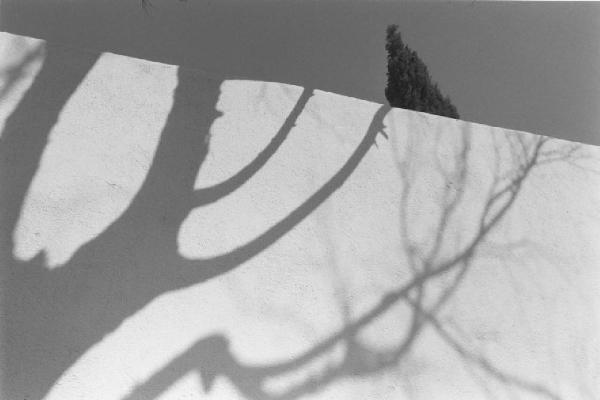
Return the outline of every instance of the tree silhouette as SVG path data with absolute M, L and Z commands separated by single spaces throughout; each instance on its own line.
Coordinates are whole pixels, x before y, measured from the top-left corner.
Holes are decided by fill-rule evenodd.
M 387 86 L 385 90 L 386 98 L 391 106 L 425 112 L 457 119 L 460 118 L 456 108 L 451 102 L 449 96 L 443 96 L 438 87 L 432 80 L 426 66 L 414 50 L 410 49 L 403 41 L 397 25 L 391 25 L 387 27 L 386 42 L 386 48 L 388 56 Z

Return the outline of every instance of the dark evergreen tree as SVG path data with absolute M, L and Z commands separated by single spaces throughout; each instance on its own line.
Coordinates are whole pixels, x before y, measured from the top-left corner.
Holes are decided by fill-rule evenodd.
M 388 65 L 387 78 L 387 86 L 385 90 L 386 98 L 391 106 L 425 112 L 457 119 L 460 118 L 456 108 L 451 102 L 449 96 L 443 96 L 436 83 L 433 83 L 426 66 L 414 51 L 404 44 L 397 25 L 391 25 L 387 27 L 386 38 L 386 45 Z

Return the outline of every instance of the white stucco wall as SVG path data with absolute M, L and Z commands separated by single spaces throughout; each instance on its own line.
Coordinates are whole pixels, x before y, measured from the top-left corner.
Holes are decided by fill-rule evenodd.
M 597 399 L 600 395 L 600 152 L 598 148 L 398 109 L 308 88 L 270 82 L 214 79 L 201 72 L 110 54 L 97 55 L 8 34 L 0 34 L 0 290 L 0 366 L 2 399 L 329 399 Z

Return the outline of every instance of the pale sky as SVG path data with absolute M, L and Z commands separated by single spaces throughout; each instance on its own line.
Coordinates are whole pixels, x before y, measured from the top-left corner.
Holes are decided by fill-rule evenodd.
M 385 28 L 390 23 L 398 24 L 406 43 L 418 52 L 444 93 L 449 94 L 464 120 L 537 133 L 600 145 L 600 2 L 499 3 L 479 2 L 449 3 L 420 3 L 340 0 L 298 1 L 186 0 L 152 0 L 153 6 L 147 14 L 141 10 L 138 0 L 3 0 L 1 30 L 52 40 L 70 45 L 203 69 L 224 79 L 243 79 L 272 81 L 307 86 L 383 103 L 386 77 Z
M 429 67 L 432 75 L 452 98 L 463 119 L 577 140 L 600 145 L 600 3 L 472 3 L 450 4 L 405 4 L 398 8 L 405 11 L 394 15 L 405 34 L 406 42 L 416 49 Z

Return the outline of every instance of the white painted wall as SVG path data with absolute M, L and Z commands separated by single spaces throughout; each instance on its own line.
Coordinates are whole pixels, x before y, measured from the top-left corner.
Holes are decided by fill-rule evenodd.
M 198 72 L 106 53 L 100 56 L 9 34 L 0 35 L 0 163 L 1 363 L 3 399 L 296 399 L 596 399 L 600 394 L 600 295 L 600 151 L 593 147 L 398 109 L 308 88 L 269 82 L 215 79 Z

